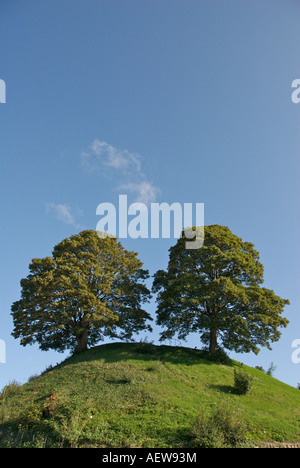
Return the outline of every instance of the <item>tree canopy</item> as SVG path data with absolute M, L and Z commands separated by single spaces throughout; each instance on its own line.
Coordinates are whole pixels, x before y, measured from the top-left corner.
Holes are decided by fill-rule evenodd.
M 25 345 L 37 342 L 42 350 L 54 349 L 61 352 L 67 349 L 83 350 L 101 340 L 106 336 L 124 339 L 131 339 L 133 334 L 145 329 L 152 330 L 147 322 L 151 317 L 141 306 L 149 300 L 150 292 L 144 282 L 149 276 L 148 271 L 143 269 L 137 253 L 125 250 L 117 239 L 108 237 L 100 238 L 95 231 L 87 230 L 64 240 L 54 247 L 51 257 L 33 259 L 29 266 L 29 275 L 21 281 L 21 299 L 11 306 L 14 324 L 13 337 L 22 339 L 20 344 Z
M 225 226 L 211 225 L 204 228 L 204 246 L 199 249 L 186 249 L 184 244 L 187 240 L 184 234 L 170 250 L 168 267 L 166 271 L 159 270 L 154 276 L 153 291 L 157 293 L 157 324 L 167 328 L 161 334 L 161 340 L 169 339 L 177 334 L 179 339 L 185 339 L 188 334 L 195 332 L 200 333 L 201 341 L 209 347 L 209 352 L 214 353 L 220 347 L 239 352 L 251 352 L 258 353 L 260 345 L 270 348 L 271 343 L 278 340 L 281 334 L 279 328 L 287 326 L 288 320 L 282 317 L 284 306 L 290 304 L 288 300 L 282 299 L 271 290 L 263 287 L 263 266 L 259 260 L 259 254 L 252 243 L 243 241 Z

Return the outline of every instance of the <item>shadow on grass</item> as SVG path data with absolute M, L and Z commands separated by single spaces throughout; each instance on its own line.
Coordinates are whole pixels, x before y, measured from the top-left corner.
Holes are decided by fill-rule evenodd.
M 149 343 L 123 343 L 118 342 L 97 346 L 81 353 L 75 354 L 57 366 L 58 368 L 71 364 L 98 360 L 102 360 L 107 363 L 131 360 L 154 361 L 166 362 L 176 364 L 192 365 L 201 364 L 210 365 L 221 364 L 231 366 L 232 362 L 229 357 L 223 356 L 220 360 L 212 358 L 208 351 L 184 347 L 180 347 L 161 345 L 160 346 Z
M 61 438 L 59 440 L 57 432 L 43 421 L 42 420 L 31 426 L 33 427 L 25 427 L 20 424 L 20 420 L 17 418 L 14 420 L 0 424 L 0 448 L 25 448 L 35 447 L 39 448 L 54 447 L 63 447 L 64 443 Z
M 210 388 L 213 389 L 217 390 L 225 394 L 232 394 L 236 395 L 238 394 L 233 386 L 227 385 L 210 385 Z

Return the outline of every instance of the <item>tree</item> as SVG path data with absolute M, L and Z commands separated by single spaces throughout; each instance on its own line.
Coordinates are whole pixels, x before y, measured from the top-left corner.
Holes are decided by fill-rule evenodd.
M 95 231 L 87 230 L 64 240 L 54 247 L 52 257 L 33 259 L 29 267 L 30 274 L 26 278 L 21 280 L 21 299 L 11 306 L 14 325 L 13 336 L 21 339 L 21 344 L 25 345 L 37 342 L 42 350 L 52 349 L 62 352 L 67 349 L 74 349 L 79 352 L 96 343 L 105 336 L 131 339 L 133 334 L 145 329 L 152 330 L 150 325 L 146 325 L 147 320 L 152 320 L 151 316 L 140 306 L 149 300 L 150 292 L 145 285 L 145 281 L 149 276 L 148 271 L 142 269 L 142 264 L 135 253 L 124 249 L 117 239 L 108 237 L 100 238 Z
M 244 242 L 226 227 L 217 225 L 211 225 L 204 228 L 204 246 L 199 249 L 186 249 L 184 244 L 187 240 L 184 234 L 171 249 L 167 271 L 158 271 L 154 276 L 153 291 L 157 293 L 157 324 L 167 328 L 161 334 L 161 340 L 172 338 L 177 333 L 179 339 L 185 339 L 188 334 L 194 332 L 201 333 L 201 341 L 208 346 L 211 354 L 221 347 L 238 352 L 259 352 L 259 346 L 266 346 L 270 349 L 270 343 L 278 340 L 280 336 L 279 328 L 287 326 L 288 320 L 281 317 L 284 307 L 289 301 L 276 296 L 274 292 L 261 286 L 263 282 L 263 266 L 259 261 L 259 255 L 252 243 Z

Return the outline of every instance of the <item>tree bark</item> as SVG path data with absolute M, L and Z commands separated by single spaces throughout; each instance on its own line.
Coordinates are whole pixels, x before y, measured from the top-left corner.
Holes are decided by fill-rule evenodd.
M 87 350 L 88 332 L 87 330 L 86 330 L 81 333 L 81 334 L 77 336 L 77 345 L 75 351 L 77 353 Z
M 212 354 L 216 352 L 217 348 L 217 330 L 215 329 L 210 329 L 210 339 L 209 352 Z

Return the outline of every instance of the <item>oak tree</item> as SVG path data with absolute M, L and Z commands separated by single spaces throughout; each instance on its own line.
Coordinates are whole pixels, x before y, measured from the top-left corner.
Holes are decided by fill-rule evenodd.
M 61 352 L 67 349 L 72 349 L 80 352 L 95 344 L 106 336 L 130 340 L 133 334 L 145 329 L 151 330 L 151 326 L 146 322 L 152 318 L 141 306 L 149 300 L 150 292 L 144 282 L 149 276 L 148 272 L 142 268 L 142 264 L 135 252 L 125 250 L 116 238 L 106 237 L 100 238 L 95 231 L 87 230 L 64 240 L 54 247 L 51 257 L 33 259 L 29 266 L 29 275 L 21 281 L 21 299 L 12 304 L 12 313 L 14 325 L 13 336 L 21 339 L 21 344 L 25 345 L 37 342 L 42 350 L 54 349 Z
M 153 291 L 157 293 L 157 324 L 167 328 L 161 334 L 161 340 L 169 339 L 177 334 L 179 339 L 186 339 L 187 335 L 194 332 L 200 333 L 201 340 L 209 349 L 210 353 L 215 353 L 219 347 L 238 352 L 251 352 L 258 353 L 260 346 L 270 347 L 271 343 L 278 340 L 281 334 L 279 328 L 287 326 L 288 320 L 282 317 L 284 306 L 290 302 L 279 297 L 271 290 L 263 287 L 263 266 L 259 260 L 259 254 L 252 243 L 244 241 L 232 233 L 228 227 L 216 225 L 204 227 L 204 246 L 199 249 L 187 249 L 185 243 L 189 241 L 184 234 L 170 250 L 168 267 L 166 271 L 159 270 L 154 276 Z

